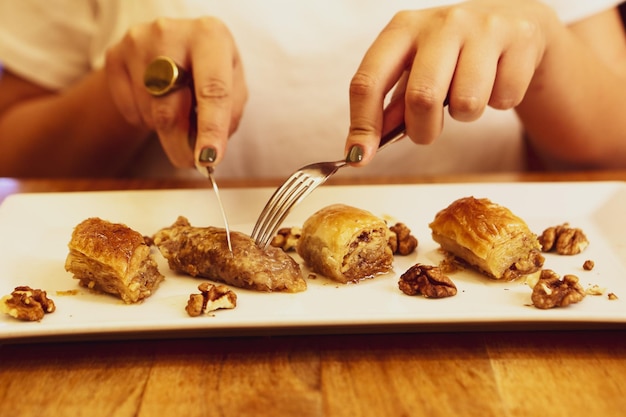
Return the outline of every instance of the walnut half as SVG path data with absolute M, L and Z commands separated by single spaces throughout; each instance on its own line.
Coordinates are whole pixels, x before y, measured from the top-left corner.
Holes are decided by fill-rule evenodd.
M 547 228 L 539 237 L 539 241 L 542 247 L 542 251 L 545 252 L 555 251 L 561 255 L 575 255 L 581 253 L 590 244 L 582 229 L 570 227 L 568 223 L 565 223 L 561 225 Z
M 54 312 L 56 308 L 53 300 L 47 298 L 47 292 L 39 289 L 33 289 L 27 286 L 18 286 L 11 294 L 3 297 L 0 301 L 0 310 L 14 318 L 25 321 L 38 321 L 44 318 L 45 314 Z
M 408 255 L 415 251 L 418 245 L 418 241 L 416 237 L 411 234 L 411 230 L 403 223 L 397 223 L 393 226 L 390 226 L 391 236 L 389 242 L 390 247 L 393 253 L 404 256 Z
M 401 291 L 408 295 L 422 295 L 428 298 L 443 298 L 456 295 L 457 289 L 455 285 L 448 276 L 444 275 L 439 267 L 420 264 L 416 264 L 401 275 L 398 285 Z
M 565 275 L 562 279 L 552 270 L 546 269 L 541 271 L 540 277 L 533 289 L 531 299 L 534 306 L 541 309 L 549 309 L 555 307 L 564 307 L 581 301 L 585 296 L 585 291 L 579 283 L 579 279 L 574 275 Z
M 193 317 L 199 316 L 219 309 L 232 309 L 236 307 L 237 297 L 235 293 L 225 285 L 215 285 L 207 282 L 203 282 L 197 288 L 202 292 L 199 294 L 191 294 L 186 307 L 186 310 L 189 315 Z

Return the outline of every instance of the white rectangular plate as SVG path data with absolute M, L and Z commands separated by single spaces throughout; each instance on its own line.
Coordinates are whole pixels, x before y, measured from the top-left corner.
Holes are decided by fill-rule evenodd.
M 396 257 L 393 272 L 354 284 L 341 285 L 322 278 L 308 279 L 308 290 L 298 294 L 260 293 L 235 288 L 238 298 L 238 307 L 194 318 L 188 316 L 184 309 L 190 293 L 198 293 L 197 285 L 203 280 L 172 274 L 163 258 L 156 252 L 160 268 L 166 279 L 151 297 L 136 305 L 127 305 L 113 296 L 92 293 L 80 287 L 64 267 L 68 244 L 74 226 L 86 218 L 96 216 L 114 222 L 123 223 L 147 236 L 174 222 L 177 216 L 184 215 L 196 226 L 223 225 L 215 198 L 210 190 L 174 190 L 19 194 L 8 197 L 0 207 L 0 296 L 8 294 L 17 286 L 25 285 L 46 290 L 58 308 L 39 322 L 22 322 L 5 315 L 0 315 L 0 339 L 126 337 L 130 338 L 259 334 L 467 330 L 487 328 L 505 329 L 626 327 L 626 184 L 621 182 L 578 182 L 574 183 L 521 183 L 361 186 L 327 186 L 319 188 L 290 214 L 282 226 L 299 226 L 316 210 L 333 203 L 344 203 L 365 209 L 384 218 L 407 224 L 419 241 L 417 253 L 404 257 Z M 564 308 L 541 310 L 531 306 L 529 287 L 522 282 L 498 282 L 468 270 L 449 275 L 459 289 L 456 296 L 444 299 L 427 299 L 420 296 L 407 296 L 398 289 L 398 277 L 415 263 L 436 264 L 443 258 L 431 237 L 428 225 L 437 212 L 455 200 L 467 196 L 484 197 L 507 207 L 526 221 L 535 233 L 540 234 L 545 228 L 566 222 L 583 229 L 591 243 L 582 254 L 571 256 L 546 255 L 546 266 L 561 275 L 576 274 L 585 288 L 594 285 L 607 289 L 603 296 L 587 296 L 581 303 Z M 223 189 L 222 198 L 233 230 L 250 233 L 257 216 L 273 190 L 262 189 Z M 594 270 L 586 271 L 581 267 L 588 258 L 595 262 Z M 620 299 L 608 300 L 607 293 L 614 293 Z M 304 277 L 309 271 L 303 266 Z

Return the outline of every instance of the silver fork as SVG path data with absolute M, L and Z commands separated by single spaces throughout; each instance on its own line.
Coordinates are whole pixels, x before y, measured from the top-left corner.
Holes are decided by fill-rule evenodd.
M 347 165 L 346 159 L 328 162 L 320 162 L 307 165 L 294 172 L 273 194 L 263 209 L 253 229 L 251 236 L 258 246 L 265 248 L 270 242 L 276 232 L 293 207 L 299 203 L 341 168 Z M 407 133 L 403 122 L 381 138 L 378 151 L 403 138 Z

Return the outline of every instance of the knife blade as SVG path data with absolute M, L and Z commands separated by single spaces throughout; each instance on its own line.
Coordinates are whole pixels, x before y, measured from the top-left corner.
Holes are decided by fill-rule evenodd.
M 205 167 L 196 162 L 196 168 L 200 173 L 208 178 L 210 182 L 217 200 L 221 213 L 226 234 L 227 243 L 230 254 L 233 255 L 232 244 L 229 225 L 225 210 L 222 202 L 217 184 L 213 175 L 214 171 L 214 167 Z M 189 115 L 189 121 L 188 140 L 191 147 L 193 150 L 195 148 L 197 133 L 197 104 L 195 95 L 193 92 L 193 83 L 190 83 L 192 106 Z
M 206 167 L 206 174 L 211 184 L 215 194 L 221 213 L 226 234 L 227 242 L 230 254 L 233 255 L 232 243 L 230 233 L 229 223 L 227 219 L 226 213 L 220 196 L 219 189 L 216 182 L 214 178 L 213 171 L 214 171 L 212 167 Z

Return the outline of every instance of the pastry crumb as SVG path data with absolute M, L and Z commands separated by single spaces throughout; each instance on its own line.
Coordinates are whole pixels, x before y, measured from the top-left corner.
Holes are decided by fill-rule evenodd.
M 602 295 L 606 292 L 606 288 L 601 287 L 596 284 L 589 287 L 585 290 L 586 295 L 591 295 L 595 296 Z

